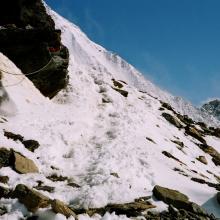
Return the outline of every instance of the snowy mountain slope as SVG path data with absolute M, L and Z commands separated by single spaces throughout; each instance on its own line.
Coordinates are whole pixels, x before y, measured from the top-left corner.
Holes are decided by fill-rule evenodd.
M 100 74 L 104 73 L 109 75 L 111 77 L 117 78 L 123 80 L 132 86 L 136 87 L 139 91 L 143 91 L 155 97 L 157 97 L 161 100 L 169 103 L 178 111 L 182 114 L 188 115 L 192 118 L 197 121 L 205 121 L 209 125 L 220 126 L 220 122 L 213 117 L 197 108 L 195 108 L 192 104 L 180 97 L 173 96 L 167 92 L 162 90 L 144 78 L 144 76 L 133 67 L 120 57 L 118 55 L 108 51 L 102 47 L 89 40 L 87 36 L 75 25 L 62 18 L 57 14 L 48 8 L 48 13 L 52 16 L 55 21 L 57 28 L 62 30 L 62 34 L 63 42 L 69 49 L 72 57 L 72 63 L 73 63 L 79 66 L 83 66 L 90 71 L 97 75 L 97 71 Z
M 203 206 L 210 212 L 220 217 L 219 207 L 214 197 L 217 191 L 212 187 L 192 181 L 190 177 L 201 178 L 213 183 L 218 183 L 216 177 L 220 175 L 220 169 L 213 162 L 211 156 L 203 152 L 197 145 L 198 141 L 190 136 L 186 136 L 183 129 L 178 129 L 162 117 L 159 109 L 161 106 L 160 99 L 173 104 L 176 109 L 182 113 L 187 113 L 192 117 L 202 118 L 192 106 L 162 91 L 146 80 L 132 67 L 120 58 L 111 54 L 101 47 L 91 42 L 78 28 L 55 13 L 48 9 L 55 21 L 58 28 L 62 30 L 63 43 L 67 46 L 70 52 L 70 64 L 69 68 L 70 82 L 66 90 L 60 93 L 51 101 L 45 98 L 37 91 L 29 80 L 25 79 L 16 86 L 7 87 L 7 85 L 17 83 L 21 76 L 3 75 L 3 84 L 14 106 L 14 116 L 5 115 L 7 122 L 1 123 L 0 138 L 1 146 L 14 149 L 35 162 L 41 173 L 33 174 L 19 174 L 8 167 L 0 168 L 0 174 L 9 176 L 8 187 L 15 187 L 19 182 L 31 187 L 36 186 L 39 180 L 45 184 L 56 188 L 52 193 L 40 191 L 52 199 L 56 198 L 70 204 L 74 207 L 101 207 L 111 203 L 123 203 L 132 201 L 138 197 L 152 195 L 152 188 L 157 184 L 178 190 L 189 196 L 190 200 Z M 28 213 L 23 206 L 14 199 L 1 199 L 1 203 L 8 208 L 9 213 L 3 216 L 3 219 L 17 219 Z M 21 143 L 7 139 L 4 135 L 4 130 L 23 135 L 26 139 L 32 139 L 40 141 L 40 147 L 33 153 L 27 150 Z M 0 68 L 12 72 L 21 73 L 6 57 L 0 55 Z M 206 142 L 220 152 L 220 139 L 212 136 L 205 136 Z M 112 80 L 113 78 L 123 85 L 123 90 L 128 92 L 128 97 L 121 96 Z M 70 180 L 54 182 L 47 178 L 45 178 L 53 174 L 62 175 Z M 180 160 L 181 162 L 165 157 L 161 151 L 167 151 Z M 163 209 L 166 205 L 151 198 L 158 210 Z M 181 151 L 173 141 L 182 141 L 185 146 Z M 205 156 L 208 164 L 204 164 L 195 159 L 200 156 Z M 50 219 L 65 219 L 64 217 L 50 213 Z M 48 210 L 43 209 L 37 213 L 43 219 Z M 79 188 L 68 187 L 68 181 L 78 184 Z M 182 170 L 182 176 L 175 168 Z M 89 218 L 85 216 L 79 216 L 80 219 Z M 112 218 L 124 218 L 111 215 Z M 165 110 L 169 115 L 174 113 Z M 138 90 L 145 90 L 144 94 Z M 5 111 L 9 110 L 6 106 Z

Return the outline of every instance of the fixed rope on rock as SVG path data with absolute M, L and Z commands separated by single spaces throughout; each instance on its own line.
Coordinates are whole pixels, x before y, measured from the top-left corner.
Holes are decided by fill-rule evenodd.
M 36 71 L 25 74 L 22 74 L 12 73 L 5 70 L 0 69 L 0 71 L 1 71 L 7 74 L 12 75 L 23 75 L 28 76 L 33 75 L 40 72 L 44 69 L 47 68 L 53 59 L 53 57 L 51 57 L 50 61 L 44 66 Z
M 19 82 L 12 84 L 8 85 L 4 85 L 4 87 L 9 87 L 16 86 L 20 84 L 24 81 L 26 75 L 27 76 L 28 76 L 36 74 L 40 72 L 49 66 L 50 63 L 52 62 L 53 58 L 51 55 L 51 52 L 50 54 L 50 59 L 48 63 L 41 68 L 36 71 L 25 74 L 20 74 L 14 73 L 4 70 L 3 71 L 0 67 L 0 71 L 7 74 L 17 76 L 23 76 L 23 77 Z

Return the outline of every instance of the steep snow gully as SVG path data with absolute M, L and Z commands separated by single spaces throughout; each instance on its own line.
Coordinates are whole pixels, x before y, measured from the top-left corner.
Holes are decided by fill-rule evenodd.
M 16 86 L 7 87 L 7 85 L 17 83 L 23 76 L 14 76 L 3 74 L 2 83 L 5 88 L 3 92 L 7 98 L 1 103 L 0 132 L 0 144 L 7 149 L 14 149 L 35 162 L 40 171 L 39 173 L 19 174 L 9 167 L 0 168 L 0 176 L 9 176 L 8 185 L 0 184 L 12 188 L 21 183 L 31 188 L 37 186 L 38 181 L 55 188 L 53 192 L 40 191 L 51 199 L 60 199 L 75 208 L 99 208 L 111 203 L 123 203 L 130 202 L 139 197 L 152 195 L 152 189 L 156 184 L 180 191 L 188 196 L 190 200 L 204 207 L 209 212 L 220 218 L 219 205 L 215 197 L 217 190 L 207 185 L 192 181 L 191 177 L 201 179 L 217 184 L 220 170 L 213 161 L 211 156 L 198 147 L 199 141 L 191 136 L 185 134 L 184 129 L 179 129 L 161 116 L 161 101 L 168 102 L 179 114 L 186 114 L 195 121 L 202 121 L 211 126 L 220 126 L 220 122 L 205 113 L 201 112 L 180 98 L 176 98 L 168 93 L 161 90 L 148 81 L 134 68 L 118 56 L 107 51 L 102 47 L 90 41 L 80 29 L 57 14 L 47 7 L 48 12 L 54 20 L 58 29 L 61 29 L 63 44 L 68 47 L 70 53 L 69 72 L 69 83 L 66 89 L 62 91 L 51 100 L 42 96 L 29 80 L 25 78 Z M 15 199 L 2 198 L 0 203 L 7 208 L 8 213 L 0 217 L 0 219 L 17 219 L 29 215 L 26 208 Z M 40 146 L 34 153 L 24 148 L 21 142 L 11 140 L 4 136 L 4 130 L 19 134 L 28 139 L 39 140 Z M 1 53 L 0 58 L 0 68 L 9 71 L 20 73 L 16 66 Z M 48 209 L 41 209 L 36 213 L 42 219 L 66 219 L 62 214 L 54 214 Z M 217 136 L 204 135 L 203 137 L 208 145 L 220 151 L 220 140 Z M 156 210 L 163 210 L 168 206 L 153 197 L 149 200 L 157 206 Z M 53 175 L 68 177 L 68 180 L 55 182 L 46 177 Z M 126 219 L 126 217 L 113 214 L 106 214 L 103 219 Z M 168 152 L 180 161 L 174 160 L 164 156 L 163 151 Z M 202 155 L 207 159 L 207 164 L 202 163 L 196 159 Z M 80 186 L 74 188 L 69 185 L 70 181 Z M 78 219 L 90 219 L 85 215 L 80 215 Z M 174 114 L 169 110 L 164 108 L 163 112 Z M 178 147 L 178 141 L 183 143 L 182 148 Z M 197 129 L 201 130 L 200 125 L 195 125 Z M 101 219 L 101 216 L 95 216 L 94 219 Z

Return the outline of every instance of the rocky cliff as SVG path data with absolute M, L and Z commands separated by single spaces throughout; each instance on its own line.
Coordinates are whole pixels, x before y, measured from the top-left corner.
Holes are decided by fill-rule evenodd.
M 33 83 L 41 92 L 44 95 L 51 98 L 55 95 L 62 89 L 65 87 L 68 81 L 67 72 L 69 57 L 68 50 L 61 42 L 61 31 L 55 29 L 55 25 L 53 20 L 46 12 L 45 8 L 41 0 L 10 0 L 8 1 L 3 1 L 0 10 L 0 23 L 1 27 L 0 32 L 0 51 L 12 60 Z

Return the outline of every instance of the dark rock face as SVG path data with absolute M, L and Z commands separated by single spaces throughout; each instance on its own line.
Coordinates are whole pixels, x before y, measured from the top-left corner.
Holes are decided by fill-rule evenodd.
M 19 27 L 24 27 L 28 24 L 35 27 L 54 27 L 55 25 L 53 21 L 50 17 L 51 16 L 47 15 L 44 7 L 41 1 L 42 0 L 2 0 L 1 2 L 0 15 L 0 24 L 1 26 L 7 24 L 14 24 Z
M 9 0 L 2 3 L 0 11 L 0 25 L 4 26 L 4 28 L 0 29 L 0 51 L 10 58 L 34 84 L 41 92 L 44 95 L 51 98 L 57 94 L 62 89 L 66 86 L 68 81 L 67 72 L 69 57 L 68 49 L 61 43 L 61 30 L 55 30 L 55 24 L 51 17 L 47 14 L 45 9 L 41 0 Z M 41 70 L 35 74 L 27 75 L 39 70 Z

